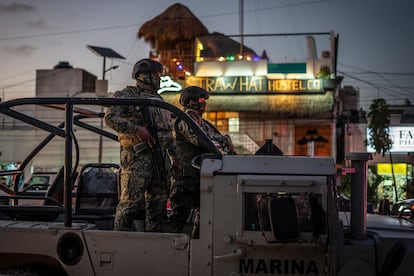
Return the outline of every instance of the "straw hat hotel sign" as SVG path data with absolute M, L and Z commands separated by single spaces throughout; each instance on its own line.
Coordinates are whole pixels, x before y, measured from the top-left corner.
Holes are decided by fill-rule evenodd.
M 193 85 L 202 87 L 210 92 L 265 92 L 289 93 L 294 92 L 325 92 L 323 83 L 323 79 L 270 79 L 264 76 L 227 76 L 223 77 L 186 77 L 186 85 L 191 86 Z

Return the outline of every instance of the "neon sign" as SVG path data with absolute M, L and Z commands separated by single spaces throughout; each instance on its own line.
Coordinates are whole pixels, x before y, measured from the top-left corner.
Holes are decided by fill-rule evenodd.
M 167 91 L 177 92 L 182 90 L 182 86 L 178 83 L 172 80 L 170 76 L 161 76 L 160 87 L 161 88 L 157 91 L 159 95 L 160 94 Z
M 190 77 L 186 79 L 186 84 L 189 86 L 193 85 L 202 87 L 210 92 L 276 92 L 280 93 L 301 92 L 324 92 L 323 80 L 319 79 L 269 79 L 264 76 L 245 76 L 229 77 Z
M 303 80 L 293 79 L 283 79 L 281 80 L 268 80 L 268 91 L 281 92 L 287 92 L 291 91 L 295 92 L 310 91 L 323 91 L 322 83 L 320 79 Z

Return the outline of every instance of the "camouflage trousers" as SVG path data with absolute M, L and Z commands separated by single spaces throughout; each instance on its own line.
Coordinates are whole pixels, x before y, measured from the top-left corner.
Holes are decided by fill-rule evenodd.
M 115 215 L 114 230 L 129 231 L 134 230 L 134 225 L 133 221 L 137 219 L 142 219 L 142 214 L 145 207 L 145 231 L 154 232 L 159 232 L 161 224 L 164 220 L 166 216 L 166 204 L 168 196 L 168 184 L 165 179 L 159 179 L 153 175 L 153 167 L 151 154 L 149 150 L 137 153 L 131 146 L 121 147 L 121 163 L 120 186 L 119 200 Z
M 200 198 L 199 179 L 197 176 L 190 177 L 181 175 L 173 182 L 170 190 L 171 212 L 171 216 L 170 216 L 172 232 L 182 232 L 186 222 L 189 217 L 192 210 L 194 211 L 192 216 L 194 219 L 196 224 L 199 224 L 199 202 Z M 193 232 L 196 231 L 198 232 L 198 229 L 193 229 Z

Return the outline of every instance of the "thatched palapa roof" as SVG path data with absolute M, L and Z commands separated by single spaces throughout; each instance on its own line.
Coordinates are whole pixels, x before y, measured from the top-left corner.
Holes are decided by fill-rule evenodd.
M 174 44 L 181 41 L 190 41 L 198 36 L 205 35 L 209 33 L 207 29 L 199 19 L 185 6 L 179 3 L 176 3 L 165 10 L 164 12 L 143 24 L 137 34 L 137 38 L 144 38 L 145 41 L 150 43 L 152 47 L 154 47 L 160 50 L 175 48 Z

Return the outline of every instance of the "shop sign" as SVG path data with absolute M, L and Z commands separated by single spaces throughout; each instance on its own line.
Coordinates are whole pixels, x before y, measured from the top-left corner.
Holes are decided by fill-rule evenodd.
M 390 151 L 393 152 L 414 152 L 414 125 L 413 127 L 405 126 L 390 126 L 389 128 L 389 132 L 388 132 L 393 143 L 391 148 Z M 367 146 L 367 151 L 370 152 L 375 152 L 375 151 L 371 146 Z M 367 128 L 367 136 L 368 142 L 371 137 L 369 134 L 369 129 Z
M 264 76 L 235 76 L 233 77 L 227 76 L 221 77 L 190 77 L 186 78 L 186 85 L 189 86 L 195 85 L 196 86 L 202 87 L 209 92 L 218 92 L 216 93 L 225 92 L 269 92 L 284 93 L 307 92 L 324 92 L 323 85 L 323 80 L 319 79 L 269 79 Z
M 380 163 L 378 164 L 377 165 L 377 173 L 380 175 L 391 175 L 393 171 L 395 173 L 393 174 L 398 174 L 406 176 L 407 174 L 407 164 L 405 163 L 394 163 L 392 166 L 392 170 L 391 168 L 391 164 L 389 163 Z

